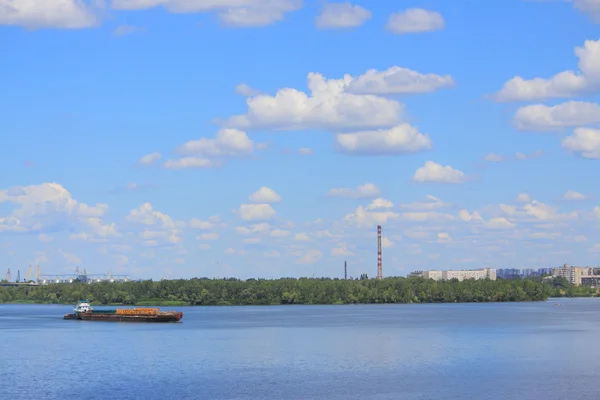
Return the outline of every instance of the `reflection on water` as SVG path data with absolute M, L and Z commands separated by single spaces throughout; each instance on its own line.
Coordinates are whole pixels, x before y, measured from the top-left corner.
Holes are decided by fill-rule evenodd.
M 0 305 L 0 327 L 1 351 L 0 398 L 13 400 L 46 399 L 145 399 L 474 399 L 598 399 L 594 384 L 600 377 L 600 350 L 594 345 L 600 332 L 600 299 L 560 299 L 542 303 L 486 304 L 228 307 L 185 307 L 181 324 L 142 324 L 61 320 L 71 306 L 43 305 Z

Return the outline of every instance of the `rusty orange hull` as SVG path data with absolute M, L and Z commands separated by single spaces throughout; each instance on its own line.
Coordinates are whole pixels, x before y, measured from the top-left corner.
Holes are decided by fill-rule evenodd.
M 123 314 L 107 313 L 87 312 L 85 313 L 79 313 L 79 319 L 89 321 L 103 321 L 126 322 L 179 322 L 183 316 L 183 312 L 162 312 L 154 314 Z

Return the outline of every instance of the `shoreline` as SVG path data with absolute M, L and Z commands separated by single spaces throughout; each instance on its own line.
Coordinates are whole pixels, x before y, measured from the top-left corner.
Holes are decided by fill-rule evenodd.
M 283 304 L 279 303 L 269 304 L 197 304 L 193 305 L 185 302 L 169 301 L 160 302 L 142 301 L 135 304 L 111 303 L 106 304 L 94 303 L 89 303 L 94 307 L 195 307 L 238 307 L 259 306 L 263 307 L 276 306 L 342 306 L 365 305 L 414 305 L 437 304 L 481 304 L 522 303 L 531 303 L 546 302 L 550 300 L 591 298 L 589 299 L 600 298 L 597 296 L 580 296 L 562 297 L 549 297 L 544 300 L 501 301 L 473 301 L 451 302 L 417 302 L 373 303 L 344 303 L 340 302 L 336 303 L 305 303 Z M 32 301 L 11 301 L 2 303 L 0 305 L 43 305 L 74 306 L 70 303 L 59 303 Z

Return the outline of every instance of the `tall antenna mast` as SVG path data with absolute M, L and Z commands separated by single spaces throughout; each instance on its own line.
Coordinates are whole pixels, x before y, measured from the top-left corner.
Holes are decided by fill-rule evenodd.
M 381 235 L 381 226 L 379 225 L 377 226 L 378 242 L 377 246 L 378 248 L 378 268 L 377 277 L 378 279 L 382 279 L 382 256 Z

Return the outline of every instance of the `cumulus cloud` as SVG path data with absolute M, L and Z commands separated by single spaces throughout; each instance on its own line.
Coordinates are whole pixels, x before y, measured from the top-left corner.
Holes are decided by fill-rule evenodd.
M 579 58 L 578 66 L 580 71 L 564 71 L 557 74 L 550 78 L 535 78 L 527 80 L 517 76 L 506 82 L 502 89 L 494 95 L 495 100 L 503 102 L 514 101 L 528 101 L 543 100 L 553 98 L 557 98 L 574 97 L 583 94 L 597 92 L 600 88 L 600 40 L 585 40 L 583 47 L 575 47 L 575 55 Z
M 238 84 L 235 89 L 236 93 L 237 93 L 245 97 L 249 97 L 260 94 L 259 90 L 255 89 L 244 83 L 240 84 Z
M 596 0 L 568 0 L 573 2 L 575 7 L 585 13 L 591 18 L 593 22 L 600 23 L 600 1 Z
M 420 33 L 440 30 L 445 27 L 445 22 L 441 14 L 437 12 L 418 8 L 413 8 L 403 11 L 396 12 L 391 14 L 386 25 L 387 30 L 393 33 L 398 34 Z
M 314 263 L 318 261 L 322 258 L 322 252 L 318 250 L 309 250 L 305 252 L 297 259 L 297 263 L 302 264 L 309 264 Z
M 91 206 L 77 201 L 72 197 L 71 193 L 58 183 L 44 183 L 39 185 L 18 186 L 5 190 L 0 190 L 0 203 L 12 204 L 14 208 L 7 217 L 0 217 L 0 232 L 36 232 L 41 233 L 46 230 L 76 228 L 85 229 L 94 234 L 107 234 L 114 231 L 114 225 L 104 225 L 100 219 L 108 212 L 108 204 L 98 204 Z
M 503 217 L 499 217 L 497 218 L 493 218 L 489 220 L 485 223 L 485 226 L 490 229 L 509 229 L 515 227 L 515 224 L 507 220 L 507 219 Z
M 327 196 L 332 197 L 360 198 L 364 198 L 375 197 L 380 194 L 380 189 L 375 185 L 371 183 L 366 183 L 355 188 L 333 188 L 328 191 Z
M 147 154 L 142 157 L 138 161 L 140 165 L 149 166 L 149 165 L 153 165 L 161 159 L 161 154 L 158 152 L 152 152 L 154 153 Z
M 452 206 L 448 203 L 444 203 L 441 199 L 431 195 L 426 195 L 424 201 L 402 204 L 398 206 L 403 209 L 407 209 L 415 211 L 426 211 L 439 209 L 448 207 Z
M 587 199 L 587 196 L 583 194 L 572 190 L 569 190 L 564 194 L 563 199 L 568 200 L 583 200 Z
M 189 141 L 178 147 L 177 152 L 185 157 L 169 160 L 164 163 L 164 168 L 169 169 L 208 168 L 222 166 L 225 158 L 246 156 L 252 154 L 255 148 L 254 142 L 248 138 L 245 132 L 237 129 L 221 129 L 217 133 L 215 138 L 204 138 Z
M 341 79 L 326 79 L 322 74 L 313 72 L 308 74 L 308 82 L 309 94 L 293 88 L 279 89 L 275 95 L 261 94 L 246 98 L 248 110 L 246 114 L 231 117 L 224 124 L 229 127 L 244 129 L 301 130 L 305 129 L 352 130 L 385 128 L 401 124 L 404 106 L 396 100 L 378 96 L 380 94 L 404 94 L 429 92 L 455 84 L 451 77 L 432 74 L 423 74 L 404 68 L 394 66 L 384 71 L 370 70 L 361 76 L 355 77 L 347 74 Z
M 298 10 L 302 7 L 302 0 L 113 0 L 112 5 L 114 9 L 130 10 L 144 9 L 161 6 L 174 13 L 189 13 L 216 12 L 222 24 L 229 27 L 256 27 L 269 25 L 284 19 L 286 13 Z
M 344 243 L 338 243 L 333 249 L 332 247 L 331 254 L 333 256 L 353 256 L 354 254 L 353 252 L 348 249 L 348 247 L 347 243 L 343 242 Z
M 138 27 L 129 25 L 121 25 L 117 27 L 112 31 L 112 35 L 115 36 L 120 37 L 129 35 L 138 32 L 142 31 L 142 29 Z
M 424 166 L 417 169 L 413 177 L 413 181 L 424 183 L 422 182 L 440 183 L 459 184 L 464 182 L 466 178 L 464 173 L 461 171 L 453 168 L 448 165 L 447 166 L 443 166 L 432 161 L 427 161 Z
M 593 159 L 600 159 L 600 130 L 587 128 L 576 128 L 573 134 L 562 139 L 561 144 L 562 147 L 569 152 L 577 154 L 584 158 Z
M 368 206 L 367 204 L 366 210 L 373 210 L 389 208 L 393 208 L 393 206 L 394 206 L 392 202 L 386 199 L 381 198 L 377 198 L 372 201 Z
M 100 22 L 95 10 L 90 6 L 81 0 L 0 0 L 0 25 L 9 25 L 20 26 L 30 29 L 55 28 L 64 29 L 72 29 L 87 28 L 97 26 Z
M 354 133 L 345 133 L 336 135 L 336 143 L 337 149 L 341 152 L 352 155 L 395 155 L 413 153 L 431 149 L 432 145 L 430 137 L 426 134 L 422 134 L 415 128 L 407 124 L 402 124 L 389 129 L 382 129 L 371 131 L 362 131 Z
M 378 71 L 374 69 L 369 70 L 364 74 L 352 81 L 348 86 L 347 92 L 358 94 L 377 94 L 381 95 L 394 94 L 415 94 L 432 92 L 441 89 L 454 86 L 454 79 L 449 75 L 439 75 L 431 73 L 424 74 L 405 68 L 394 66 L 384 71 Z
M 195 168 L 208 168 L 215 167 L 221 165 L 220 163 L 206 158 L 192 157 L 184 157 L 179 159 L 167 160 L 164 164 L 164 168 L 169 169 L 175 170 Z
M 126 217 L 126 221 L 133 225 L 141 226 L 143 229 L 138 235 L 145 246 L 153 246 L 174 245 L 181 241 L 182 230 L 180 229 L 186 224 L 179 222 L 175 222 L 171 217 L 164 213 L 155 210 L 150 203 L 146 202 L 139 207 L 130 211 Z
M 463 209 L 459 211 L 459 217 L 462 221 L 474 223 L 475 222 L 483 222 L 483 219 L 481 215 L 476 211 L 472 213 L 469 213 L 468 210 Z
M 521 107 L 517 111 L 513 120 L 515 127 L 520 130 L 527 131 L 554 131 L 561 130 L 567 127 L 572 127 L 600 123 L 600 105 L 593 103 L 578 101 L 571 101 L 553 106 L 549 106 L 540 104 Z
M 385 209 L 370 210 L 363 206 L 359 206 L 354 213 L 349 214 L 344 217 L 344 220 L 354 225 L 359 228 L 371 228 L 375 226 L 383 224 L 391 219 L 399 217 L 398 213 Z
M 245 132 L 237 129 L 222 129 L 217 132 L 215 139 L 203 138 L 196 140 L 189 141 L 179 147 L 178 152 L 184 155 L 191 155 L 203 157 L 229 157 L 247 155 L 253 152 L 254 148 L 254 142 L 250 140 Z
M 303 147 L 305 148 L 300 148 L 298 149 L 298 153 L 301 155 L 311 155 L 313 154 L 313 150 L 311 148 Z
M 289 230 L 275 229 L 271 231 L 270 235 L 274 237 L 287 237 L 291 235 L 291 233 Z
M 216 240 L 220 237 L 219 236 L 217 233 L 213 232 L 211 233 L 204 233 L 200 235 L 197 236 L 197 239 L 200 240 Z
M 213 216 L 206 220 L 202 220 L 197 218 L 193 218 L 189 221 L 188 225 L 190 228 L 203 230 L 207 230 L 212 229 L 220 222 L 220 218 L 217 216 Z
M 272 189 L 265 186 L 263 186 L 257 190 L 257 191 L 250 195 L 249 200 L 255 203 L 277 203 L 282 200 L 281 196 Z
M 276 213 L 270 204 L 242 204 L 239 208 L 238 212 L 240 216 L 243 220 L 250 221 L 267 220 L 272 218 Z
M 493 153 L 489 153 L 484 159 L 489 162 L 500 162 L 505 160 L 504 157 L 498 154 Z
M 315 25 L 321 29 L 340 29 L 357 27 L 363 24 L 372 17 L 372 13 L 368 10 L 358 5 L 353 5 L 347 2 L 345 3 L 325 3 L 322 8 L 321 12 L 315 19 Z
M 309 73 L 308 78 L 309 95 L 296 89 L 288 88 L 280 89 L 275 96 L 264 94 L 258 95 L 247 99 L 248 112 L 244 115 L 239 115 L 232 117 L 225 123 L 229 126 L 244 129 L 253 129 L 266 128 L 277 130 L 327 129 L 333 130 L 380 127 L 393 125 L 400 122 L 404 107 L 397 101 L 372 95 L 359 95 L 348 93 L 344 90 L 354 79 L 347 75 L 342 79 L 326 79 L 323 75 L 316 73 Z

